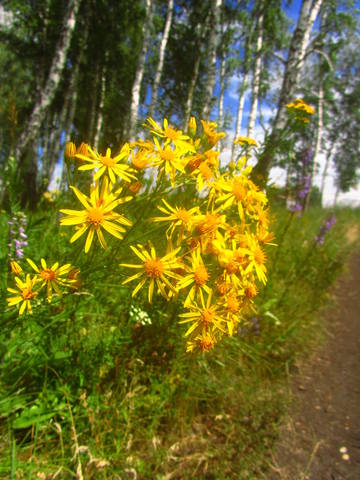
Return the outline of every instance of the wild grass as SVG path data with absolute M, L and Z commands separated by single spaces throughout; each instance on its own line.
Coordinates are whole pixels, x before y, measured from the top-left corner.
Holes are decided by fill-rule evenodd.
M 82 286 L 75 295 L 65 296 L 49 306 L 41 307 L 33 317 L 27 316 L 25 321 L 5 308 L 5 290 L 8 276 L 7 251 L 7 216 L 3 212 L 0 217 L 0 275 L 2 315 L 0 337 L 1 372 L 0 377 L 0 478 L 9 479 L 82 479 L 246 479 L 265 478 L 279 424 L 288 406 L 287 379 L 297 357 L 321 336 L 322 327 L 318 317 L 319 309 L 329 301 L 330 288 L 343 269 L 349 254 L 355 247 L 357 235 L 348 232 L 360 224 L 359 210 L 337 209 L 337 223 L 327 235 L 323 246 L 313 241 L 329 211 L 313 207 L 299 219 L 274 202 L 273 221 L 278 247 L 272 248 L 268 261 L 269 282 L 257 302 L 257 310 L 248 326 L 210 352 L 195 356 L 184 353 L 183 329 L 177 323 L 177 307 L 161 299 L 155 300 L 150 309 L 143 295 L 133 300 L 122 285 L 118 269 L 113 266 L 125 260 L 125 246 L 116 252 L 116 258 L 105 258 L 96 252 L 88 259 L 79 250 L 77 260 L 82 272 Z M 66 258 L 73 249 L 57 224 L 57 205 L 48 205 L 40 211 L 29 215 L 29 245 L 26 256 Z

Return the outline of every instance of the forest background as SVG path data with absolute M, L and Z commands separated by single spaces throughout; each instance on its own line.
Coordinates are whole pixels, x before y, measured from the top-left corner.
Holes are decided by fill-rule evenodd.
M 27 218 L 25 255 L 34 258 L 73 254 L 67 238 L 58 227 L 59 209 L 71 199 L 64 153 L 67 142 L 85 142 L 104 154 L 108 146 L 117 153 L 125 142 L 143 136 L 145 120 L 151 116 L 162 125 L 163 118 L 186 133 L 192 116 L 200 119 L 214 121 L 227 136 L 219 139 L 221 165 L 225 170 L 242 149 L 232 141 L 240 136 L 255 139 L 261 146 L 251 150 L 252 179 L 268 192 L 277 247 L 268 250 L 268 283 L 255 302 L 257 310 L 242 329 L 212 352 L 194 357 L 184 353 L 183 332 L 173 320 L 177 311 L 159 300 L 150 306 L 143 294 L 131 305 L 129 291 L 120 286 L 113 258 L 95 249 L 88 257 L 77 249 L 75 257 L 81 272 L 81 290 L 20 319 L 2 296 L 0 429 L 0 474 L 5 478 L 164 478 L 267 478 L 278 426 L 289 403 L 287 381 L 297 359 L 323 332 L 316 313 L 329 299 L 328 290 L 340 272 L 358 234 L 359 212 L 351 209 L 336 209 L 328 209 L 350 192 L 349 202 L 359 199 L 354 192 L 359 180 L 360 61 L 359 2 L 327 0 L 278 1 L 205 0 L 37 1 L 3 0 L 0 6 L 0 238 L 1 292 L 14 280 L 8 261 L 12 256 L 9 223 Z M 289 103 L 302 97 L 316 112 L 289 130 Z M 330 180 L 334 186 L 331 200 L 326 196 L 325 189 Z M 156 209 L 154 199 L 146 207 Z M 117 248 L 119 258 L 127 254 Z

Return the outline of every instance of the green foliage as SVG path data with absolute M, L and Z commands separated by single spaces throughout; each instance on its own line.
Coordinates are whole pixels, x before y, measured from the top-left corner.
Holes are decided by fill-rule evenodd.
M 111 258 L 100 267 L 102 255 L 95 253 L 90 263 L 80 255 L 77 261 L 82 271 L 82 286 L 76 295 L 64 296 L 51 305 L 38 308 L 33 316 L 18 316 L 8 309 L 2 317 L 0 339 L 2 361 L 0 379 L 1 455 L 0 474 L 7 478 L 12 474 L 22 479 L 35 472 L 54 473 L 60 468 L 60 479 L 74 475 L 80 460 L 85 479 L 114 478 L 133 468 L 140 478 L 162 478 L 171 472 L 175 478 L 203 478 L 209 471 L 217 479 L 240 478 L 266 478 L 266 469 L 277 433 L 277 427 L 288 404 L 285 385 L 295 359 L 322 333 L 317 313 L 328 297 L 329 288 L 342 270 L 344 262 L 353 245 L 344 241 L 348 230 L 359 224 L 359 212 L 347 210 L 336 211 L 337 223 L 327 235 L 323 246 L 313 242 L 328 212 L 313 207 L 303 217 L 296 217 L 280 206 L 272 208 L 278 247 L 274 248 L 268 262 L 269 282 L 264 294 L 258 300 L 258 310 L 248 328 L 213 351 L 199 356 L 185 355 L 182 334 L 177 324 L 177 307 L 158 298 L 150 307 L 143 296 L 132 300 L 120 285 L 119 275 Z M 53 221 L 56 211 L 51 204 L 46 210 L 29 216 L 27 255 L 31 257 L 69 258 L 71 248 Z M 4 234 L 0 250 L 3 259 L 7 240 Z M 82 447 L 74 458 L 75 442 Z M 7 217 L 1 214 L 2 225 L 6 225 Z M 154 240 L 160 235 L 153 231 Z

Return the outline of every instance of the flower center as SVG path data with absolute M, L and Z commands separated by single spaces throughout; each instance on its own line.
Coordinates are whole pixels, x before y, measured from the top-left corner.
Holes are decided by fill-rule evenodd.
M 258 293 L 258 291 L 256 285 L 252 284 L 250 284 L 245 291 L 246 296 L 250 299 L 251 299 L 257 295 Z
M 194 274 L 194 279 L 196 284 L 201 287 L 202 286 L 208 282 L 209 276 L 208 271 L 206 267 L 202 265 L 200 265 L 195 269 Z
M 236 314 L 240 309 L 240 303 L 236 297 L 234 296 L 229 296 L 227 300 L 227 309 L 232 313 Z
M 177 218 L 184 223 L 188 223 L 190 221 L 191 217 L 190 213 L 187 210 L 183 208 L 179 208 L 179 209 L 176 214 Z
M 160 156 L 162 160 L 166 162 L 170 162 L 174 160 L 175 156 L 173 151 L 169 149 L 168 149 L 160 152 Z
M 215 342 L 215 340 L 209 335 L 203 335 L 201 338 L 199 345 L 201 350 L 204 351 L 209 351 L 214 346 Z
M 53 280 L 56 278 L 56 272 L 50 269 L 43 269 L 45 270 L 41 270 L 40 273 L 41 277 L 46 281 Z
M 210 168 L 206 162 L 202 162 L 199 166 L 199 170 L 202 176 L 205 180 L 209 180 L 212 178 L 213 174 Z
M 213 322 L 214 316 L 214 311 L 213 311 L 209 309 L 205 309 L 201 311 L 201 316 L 204 323 L 205 328 L 207 328 L 208 325 Z
M 219 221 L 219 216 L 216 214 L 210 214 L 205 216 L 204 220 L 197 225 L 197 228 L 201 235 L 202 234 L 213 232 L 217 230 Z
M 99 209 L 95 208 L 88 210 L 87 217 L 88 222 L 96 226 L 97 226 L 103 222 L 103 214 Z
M 263 265 L 265 263 L 266 259 L 266 254 L 263 249 L 259 246 L 257 246 L 254 251 L 253 253 L 255 262 L 259 265 Z
M 25 288 L 22 292 L 22 297 L 24 300 L 28 300 L 36 296 L 36 294 L 34 291 L 33 293 L 30 286 L 29 288 Z
M 157 259 L 153 259 L 147 260 L 144 264 L 144 266 L 147 276 L 151 278 L 157 278 L 161 276 L 164 270 L 164 266 L 160 259 L 156 258 Z
M 113 158 L 106 156 L 100 155 L 100 162 L 104 165 L 108 167 L 113 167 L 117 164 L 116 163 Z
M 165 136 L 168 138 L 172 140 L 177 140 L 181 134 L 182 133 L 170 127 L 166 127 L 164 131 Z
M 234 181 L 233 183 L 232 190 L 233 194 L 238 201 L 242 201 L 245 199 L 246 195 L 246 190 L 242 184 L 237 181 Z

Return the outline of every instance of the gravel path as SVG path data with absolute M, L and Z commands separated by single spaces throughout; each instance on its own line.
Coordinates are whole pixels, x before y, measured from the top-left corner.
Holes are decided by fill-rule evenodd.
M 268 480 L 360 480 L 360 252 L 350 257 L 349 270 L 338 283 L 335 289 L 335 295 L 337 299 L 337 307 L 327 312 L 327 327 L 329 334 L 326 344 L 308 361 L 304 362 L 292 382 L 293 407 L 288 421 L 281 431 L 280 440 L 275 452 L 273 465 Z

